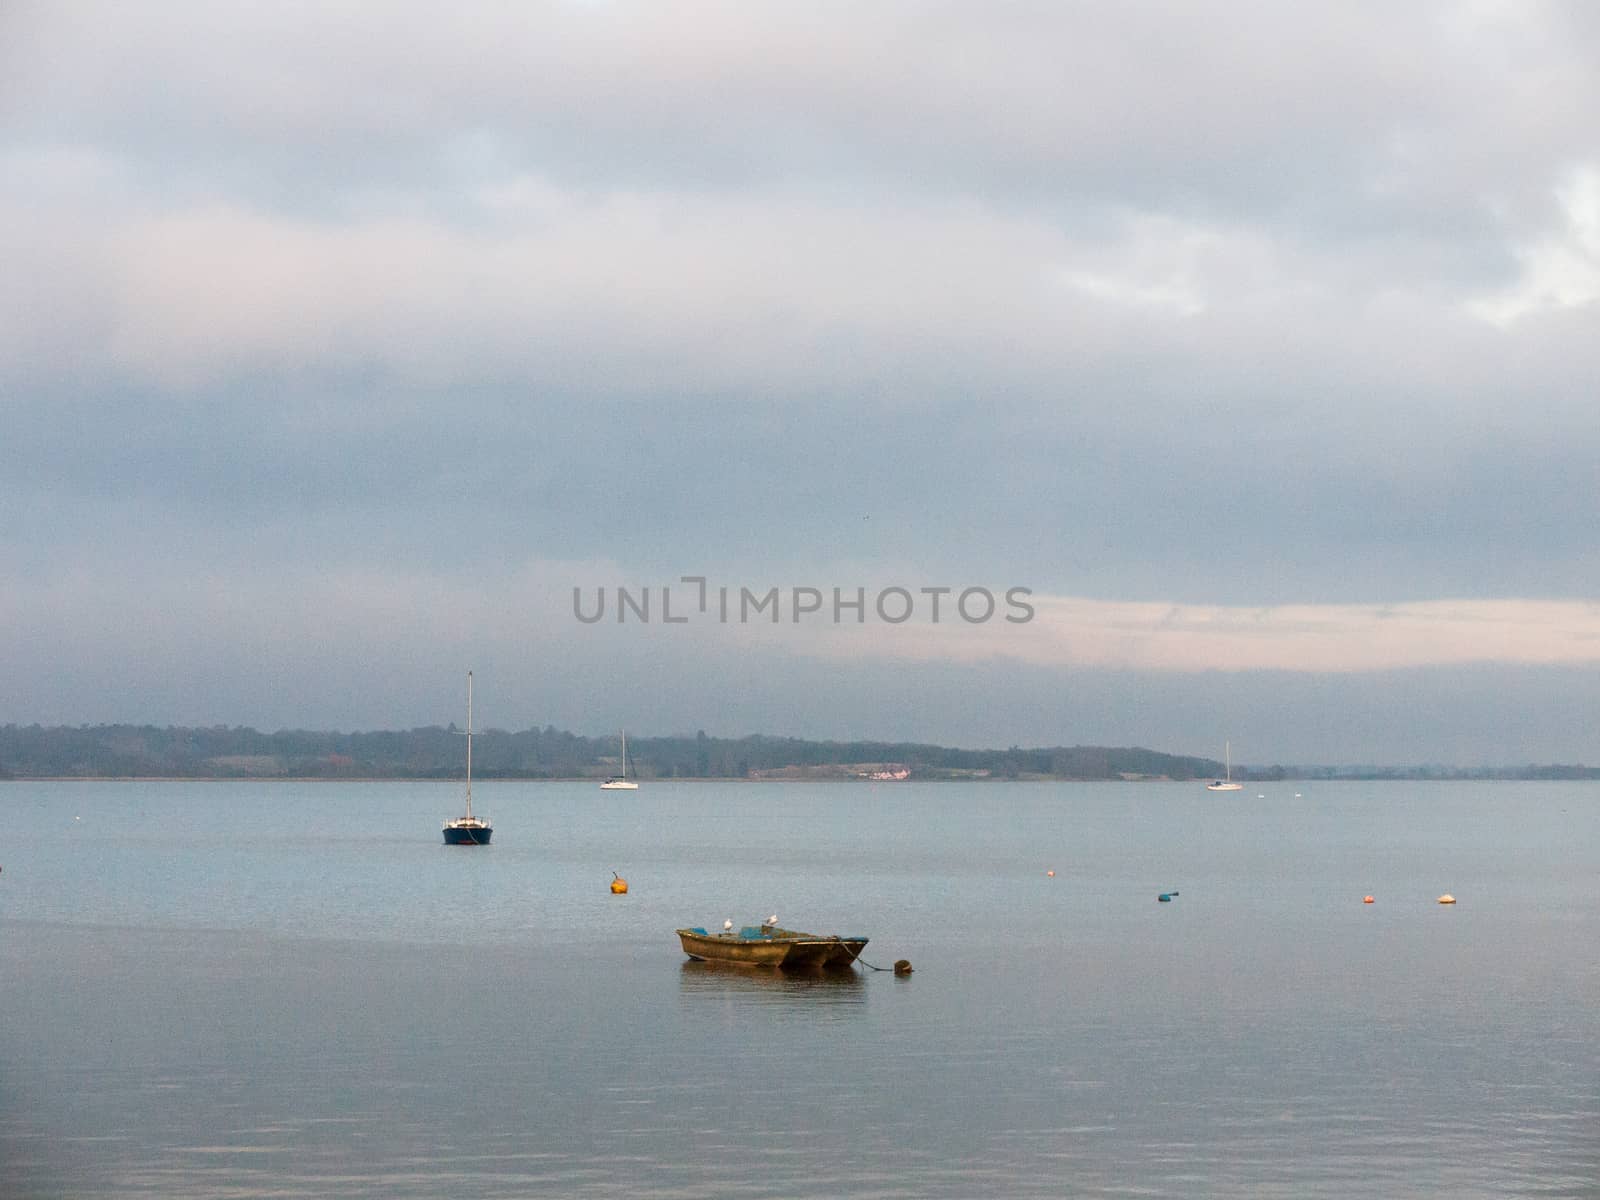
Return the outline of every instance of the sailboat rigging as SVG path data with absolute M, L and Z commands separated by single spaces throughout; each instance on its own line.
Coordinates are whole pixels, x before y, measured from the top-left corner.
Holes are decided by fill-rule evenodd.
M 446 820 L 443 824 L 443 838 L 446 845 L 489 845 L 493 830 L 488 821 L 474 816 L 472 810 L 471 781 L 472 746 L 472 671 L 467 673 L 468 685 L 468 706 L 466 735 L 466 765 L 465 812 L 462 817 Z
M 1243 784 L 1231 781 L 1231 744 L 1225 740 L 1225 778 L 1206 784 L 1207 790 L 1218 791 L 1241 791 Z
M 637 790 L 639 786 L 637 782 L 628 778 L 627 762 L 626 739 L 625 731 L 621 731 L 622 748 L 621 755 L 621 771 L 619 775 L 608 778 L 600 785 L 603 790 Z

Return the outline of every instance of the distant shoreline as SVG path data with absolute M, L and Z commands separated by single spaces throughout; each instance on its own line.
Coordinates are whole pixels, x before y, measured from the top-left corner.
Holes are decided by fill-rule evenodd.
M 141 725 L 55 726 L 0 724 L 0 780 L 415 782 L 460 780 L 466 766 L 463 740 L 454 725 L 362 732 L 287 730 L 265 733 L 243 726 L 190 727 Z M 901 741 L 819 741 L 761 734 L 730 738 L 696 733 L 628 737 L 629 775 L 644 782 L 938 782 L 951 781 L 1208 782 L 1223 778 L 1230 763 L 1136 746 L 1068 745 L 974 749 Z M 516 731 L 489 729 L 474 735 L 472 775 L 484 781 L 595 783 L 623 771 L 620 734 L 591 737 L 546 726 Z M 1246 762 L 1231 762 L 1232 780 L 1247 785 L 1335 779 L 1600 779 L 1600 768 L 1571 763 L 1518 763 L 1469 767 L 1441 764 L 1275 762 L 1262 756 L 1270 749 L 1257 746 Z
M 434 783 L 444 786 L 460 786 L 462 779 L 431 776 L 275 776 L 30 775 L 0 778 L 0 783 L 68 782 L 91 783 L 97 782 L 232 783 Z M 888 786 L 909 783 L 1166 783 L 1194 784 L 1206 781 L 1151 778 L 1137 780 L 1054 777 L 1011 778 L 1007 777 L 965 778 L 928 777 L 893 781 L 849 778 L 835 775 L 813 777 L 747 778 L 727 776 L 642 778 L 637 781 L 643 785 L 667 785 L 697 783 L 782 785 L 800 784 L 877 785 Z M 519 783 L 553 784 L 590 783 L 598 786 L 606 776 L 547 777 L 543 776 L 475 776 L 474 784 Z
M 801 784 L 896 787 L 905 784 L 1112 784 L 1166 784 L 1203 788 L 1208 779 L 1141 778 L 1137 779 L 1035 776 L 1023 778 L 1010 777 L 954 778 L 932 776 L 893 781 L 849 778 L 831 775 L 810 778 L 670 777 L 640 779 L 642 785 L 715 784 L 777 786 Z M 27 775 L 0 778 L 0 785 L 32 783 L 121 783 L 404 784 L 430 783 L 443 787 L 459 787 L 462 780 L 431 776 L 173 776 Z M 1235 780 L 1253 788 L 1275 787 L 1284 784 L 1339 784 L 1373 782 L 1456 783 L 1473 782 L 1537 782 L 1542 783 L 1595 782 L 1597 775 L 1567 775 L 1515 774 L 1489 769 L 1476 772 L 1464 769 L 1461 774 L 1409 774 L 1402 771 L 1382 774 L 1281 776 L 1268 780 Z M 604 777 L 476 776 L 476 784 L 600 784 Z

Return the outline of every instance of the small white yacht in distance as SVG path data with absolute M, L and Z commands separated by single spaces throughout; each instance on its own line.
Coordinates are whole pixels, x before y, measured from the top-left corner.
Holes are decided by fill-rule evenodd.
M 622 743 L 621 770 L 619 775 L 607 779 L 599 786 L 604 790 L 637 790 L 639 786 L 637 782 L 628 778 L 625 730 L 621 732 Z
M 1231 744 L 1225 740 L 1225 779 L 1211 782 L 1206 785 L 1208 791 L 1235 791 L 1242 790 L 1242 784 L 1231 780 Z

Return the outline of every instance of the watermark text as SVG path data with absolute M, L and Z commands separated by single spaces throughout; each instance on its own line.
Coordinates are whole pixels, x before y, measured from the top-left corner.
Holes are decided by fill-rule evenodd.
M 1017 586 L 998 591 L 982 586 L 890 586 L 877 589 L 803 586 L 752 588 L 740 585 L 712 585 L 706 576 L 684 575 L 673 585 L 572 587 L 572 614 L 581 623 L 591 625 L 603 622 L 676 625 L 693 622 L 725 624 L 882 623 L 896 626 L 917 620 L 935 624 L 957 621 L 980 626 L 994 620 L 1021 625 L 1033 620 L 1032 588 Z

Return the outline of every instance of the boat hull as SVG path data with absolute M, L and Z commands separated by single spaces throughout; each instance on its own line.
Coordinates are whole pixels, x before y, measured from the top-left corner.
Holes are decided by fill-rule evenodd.
M 492 836 L 492 828 L 486 825 L 480 826 L 447 826 L 443 830 L 443 842 L 448 845 L 488 845 Z
M 776 929 L 755 938 L 732 933 L 712 934 L 696 929 L 678 929 L 677 933 L 685 953 L 692 959 L 743 966 L 777 968 L 787 970 L 846 970 L 855 962 L 868 940 L 864 938 L 812 935 Z
M 638 790 L 639 785 L 636 782 L 628 780 L 607 780 L 600 785 L 601 790 Z

